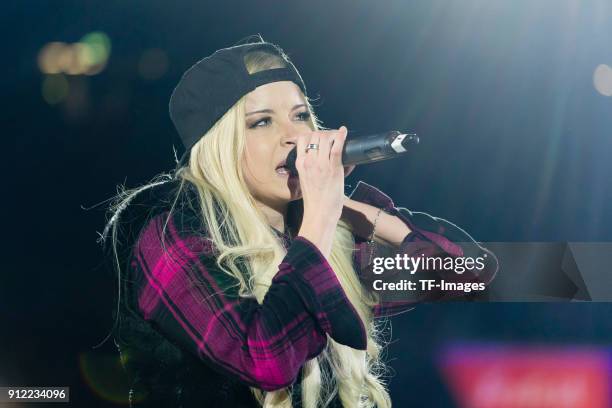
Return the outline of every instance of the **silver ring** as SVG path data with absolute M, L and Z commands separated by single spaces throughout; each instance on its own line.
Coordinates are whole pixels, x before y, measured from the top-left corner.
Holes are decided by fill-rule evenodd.
M 312 149 L 315 150 L 319 150 L 319 144 L 315 144 L 311 143 L 312 144 L 308 144 L 306 148 L 306 152 L 307 152 Z

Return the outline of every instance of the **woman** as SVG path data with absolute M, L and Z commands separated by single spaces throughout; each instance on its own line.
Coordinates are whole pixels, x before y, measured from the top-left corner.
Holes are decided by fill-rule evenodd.
M 279 47 L 262 41 L 223 49 L 197 63 L 185 73 L 171 96 L 170 115 L 187 150 L 173 174 L 165 175 L 138 189 L 123 192 L 112 208 L 113 214 L 103 235 L 112 234 L 112 260 L 119 273 L 120 291 L 115 338 L 123 363 L 132 379 L 130 401 L 132 406 L 249 407 L 391 406 L 379 357 L 381 342 L 375 319 L 405 310 L 415 302 L 383 303 L 365 282 L 364 274 L 376 248 L 386 248 L 399 253 L 454 257 L 487 252 L 460 229 L 442 220 L 395 207 L 391 199 L 373 187 L 361 182 L 349 198 L 344 195 L 344 178 L 353 168 L 342 168 L 341 153 L 347 132 L 345 126 L 337 130 L 319 130 L 301 76 Z M 297 148 L 297 177 L 290 175 L 283 163 L 290 150 Z M 497 267 L 489 265 L 482 274 L 468 279 L 488 280 Z

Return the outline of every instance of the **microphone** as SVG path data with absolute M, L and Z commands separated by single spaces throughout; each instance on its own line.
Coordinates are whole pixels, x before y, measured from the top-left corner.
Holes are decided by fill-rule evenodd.
M 407 134 L 396 131 L 390 131 L 388 132 L 351 138 L 351 132 L 347 133 L 347 138 L 344 144 L 342 154 L 342 164 L 346 166 L 370 163 L 396 158 L 408 153 L 409 149 L 419 143 L 419 137 L 415 134 Z M 297 149 L 295 148 L 289 152 L 285 165 L 292 176 L 296 176 L 298 174 L 295 164 L 297 157 Z

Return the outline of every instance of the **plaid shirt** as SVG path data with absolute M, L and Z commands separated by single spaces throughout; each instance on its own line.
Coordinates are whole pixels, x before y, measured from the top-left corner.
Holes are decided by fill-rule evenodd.
M 289 386 L 295 381 L 303 364 L 320 353 L 325 347 L 328 335 L 337 342 L 363 351 L 366 347 L 366 330 L 343 290 L 330 264 L 313 243 L 300 235 L 291 240 L 287 235 L 280 235 L 287 250 L 262 304 L 254 298 L 239 297 L 234 281 L 218 268 L 211 241 L 186 231 L 184 212 L 175 211 L 167 223 L 162 247 L 162 233 L 168 212 L 155 215 L 141 230 L 130 257 L 130 292 L 136 299 L 138 313 L 168 339 L 218 371 L 245 384 L 269 391 Z M 390 198 L 372 186 L 360 181 L 350 197 L 355 200 L 371 204 L 399 217 L 412 230 L 394 252 L 458 257 L 467 254 L 481 254 L 485 250 L 463 231 L 447 221 L 396 207 Z M 378 317 L 390 316 L 410 309 L 417 301 L 383 302 L 374 308 L 374 315 Z M 366 241 L 356 238 L 355 265 L 362 279 L 367 280 L 364 272 L 370 255 Z M 495 264 L 488 266 L 482 275 L 470 279 L 488 282 L 498 269 Z

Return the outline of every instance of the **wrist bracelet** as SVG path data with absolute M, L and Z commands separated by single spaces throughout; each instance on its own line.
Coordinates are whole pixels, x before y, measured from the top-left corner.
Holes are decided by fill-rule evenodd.
M 374 251 L 375 247 L 374 239 L 376 227 L 377 222 L 383 208 L 379 208 L 376 216 L 374 220 L 372 232 L 368 241 L 368 246 L 370 247 L 370 251 L 368 265 L 370 265 L 372 261 Z

